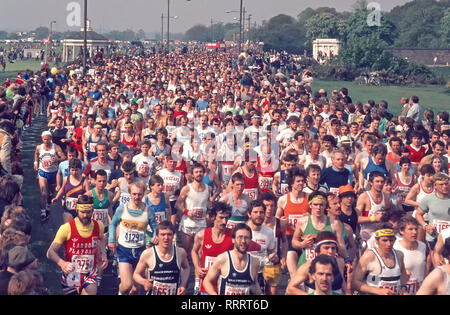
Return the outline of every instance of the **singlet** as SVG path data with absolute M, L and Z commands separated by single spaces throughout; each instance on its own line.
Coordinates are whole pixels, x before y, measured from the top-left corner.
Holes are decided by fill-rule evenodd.
M 381 268 L 381 272 L 377 273 L 370 273 L 367 275 L 366 282 L 367 285 L 376 287 L 381 288 L 387 288 L 391 290 L 397 294 L 400 292 L 401 276 L 401 271 L 399 262 L 395 250 L 392 250 L 393 256 L 394 254 L 395 264 L 392 268 L 387 267 L 383 260 L 375 249 L 372 248 L 371 250 L 376 256 L 379 262 Z
M 97 269 L 97 263 L 98 247 L 100 236 L 100 228 L 98 222 L 93 221 L 94 226 L 92 234 L 88 237 L 85 238 L 81 236 L 76 226 L 75 220 L 69 221 L 71 238 L 65 244 L 65 260 L 71 262 L 74 267 L 74 271 L 63 278 L 64 284 L 69 287 L 80 287 L 84 282 L 85 277 L 96 273 Z
M 45 151 L 43 143 L 40 147 L 39 158 L 39 169 L 43 171 L 48 173 L 52 173 L 57 172 L 58 168 L 58 163 L 52 161 L 53 157 L 57 158 L 57 156 L 54 143 L 52 143 L 52 146 L 50 150 L 46 150 Z
M 411 152 L 410 156 L 410 160 L 412 164 L 416 164 L 420 163 L 421 159 L 425 156 L 425 151 L 426 151 L 425 147 L 421 146 L 417 151 L 411 144 L 406 146 L 410 151 Z
M 155 260 L 155 264 L 153 268 L 148 270 L 150 280 L 153 279 L 153 285 L 151 295 L 177 295 L 178 284 L 180 276 L 180 271 L 181 269 L 177 257 L 177 250 L 175 245 L 173 245 L 173 254 L 171 260 L 165 261 L 160 257 L 158 253 L 157 246 L 154 246 L 153 248 Z
M 163 193 L 170 195 L 169 200 L 172 201 L 176 201 L 177 197 L 175 194 L 181 187 L 182 173 L 176 170 L 174 172 L 170 172 L 166 169 L 163 169 L 159 171 L 159 175 L 163 178 L 164 183 L 163 188 Z
M 166 219 L 166 210 L 167 206 L 164 193 L 162 193 L 160 197 L 160 201 L 159 204 L 155 205 L 151 202 L 147 194 L 145 197 L 145 202 L 149 209 L 154 213 L 156 222 L 158 224 L 168 219 L 167 217 Z
M 244 177 L 244 189 L 243 194 L 244 194 L 248 197 L 249 201 L 257 200 L 259 198 L 258 191 L 258 174 L 256 169 L 255 169 L 252 177 L 248 177 L 245 173 L 243 167 L 239 167 L 241 172 Z
M 84 179 L 83 177 L 78 185 L 73 185 L 70 181 L 71 176 L 70 175 L 67 179 L 63 189 L 65 197 L 64 209 L 70 211 L 75 211 L 76 213 L 77 201 L 79 196 L 84 194 L 85 192 L 84 183 Z
M 147 128 L 146 128 L 142 130 L 142 134 L 143 133 L 145 139 L 147 139 L 151 140 L 152 143 L 156 143 L 156 132 L 155 130 L 151 131 Z
M 245 223 L 247 219 L 247 213 L 249 202 L 248 203 L 248 198 L 246 195 L 242 194 L 242 202 L 240 206 L 236 206 L 234 203 L 232 192 L 229 192 L 228 199 L 228 204 L 231 206 L 232 210 L 231 216 L 227 222 L 227 227 L 231 229 L 236 225 L 239 223 Z
M 378 171 L 382 173 L 386 176 L 389 176 L 389 173 L 386 167 L 386 163 L 384 160 L 383 163 L 380 165 L 375 165 L 371 156 L 369 156 L 368 159 L 368 163 L 364 170 L 363 174 L 365 179 L 368 180 L 369 174 L 375 171 Z
M 266 166 L 262 167 L 261 164 L 261 160 L 259 156 L 257 159 L 257 167 L 259 171 L 258 181 L 260 187 L 261 193 L 268 191 L 272 191 L 272 185 L 274 176 L 276 172 L 276 170 L 274 170 L 271 162 Z
M 349 216 L 345 214 L 345 213 L 341 211 L 341 213 L 338 217 L 341 222 L 344 223 L 348 224 L 352 229 L 355 234 L 358 226 L 358 216 L 356 211 L 353 207 L 352 209 L 352 213 Z
M 220 164 L 222 168 L 222 179 L 226 186 L 229 182 L 231 178 L 234 165 L 234 162 L 232 161 L 221 161 Z
M 122 180 L 118 187 L 116 187 L 116 191 L 119 190 L 120 192 L 120 196 L 119 201 L 120 205 L 124 205 L 130 202 L 131 200 L 131 196 L 129 192 L 129 185 L 126 180 Z M 134 182 L 138 181 L 137 180 L 136 178 Z
M 318 159 L 317 161 L 313 161 L 309 154 L 305 156 L 305 160 L 304 167 L 305 169 L 310 165 L 312 164 L 317 165 L 323 170 L 326 166 L 326 162 L 325 158 L 321 155 L 318 155 Z
M 220 295 L 250 295 L 250 288 L 254 281 L 251 271 L 251 266 L 252 258 L 250 254 L 247 254 L 247 264 L 243 270 L 237 270 L 234 265 L 231 255 L 230 251 L 227 251 L 228 259 L 228 266 L 229 266 L 227 274 L 219 277 L 218 286 Z
M 375 203 L 369 191 L 364 192 L 366 193 L 370 201 L 370 210 L 365 210 L 362 214 L 362 216 L 369 217 L 379 212 L 384 212 L 385 205 L 386 205 L 384 193 L 382 193 L 382 200 L 379 204 Z M 370 222 L 366 223 L 361 223 L 361 230 L 360 234 L 362 239 L 365 241 L 369 240 L 374 231 L 375 226 L 376 222 Z
M 416 197 L 416 200 L 419 204 L 425 196 L 430 195 L 434 193 L 434 186 L 432 186 L 432 188 L 431 192 L 427 193 L 423 188 L 422 183 L 421 181 L 418 182 L 419 186 L 419 192 Z
M 339 269 L 340 268 L 337 268 L 338 272 L 338 274 L 334 276 L 334 279 L 332 285 L 332 290 L 335 291 L 340 294 L 342 293 L 342 287 L 344 278 L 341 273 Z M 312 282 L 306 282 L 305 281 L 304 286 L 308 294 L 314 293 L 314 292 L 316 288 L 315 286 L 315 282 L 314 281 Z M 338 265 L 336 260 L 334 258 L 334 263 L 336 266 Z
M 136 135 L 134 134 L 131 140 L 127 141 L 125 137 L 126 135 L 127 134 L 123 134 L 122 139 L 122 143 L 124 143 L 128 148 L 132 150 L 133 149 L 137 148 L 137 146 Z
M 204 229 L 204 237 L 202 245 L 202 268 L 209 269 L 212 265 L 217 257 L 221 254 L 233 248 L 233 244 L 231 236 L 231 230 L 227 229 L 225 233 L 224 238 L 221 243 L 215 243 L 212 238 L 212 228 L 211 227 Z M 201 281 L 200 288 L 200 292 L 206 293 L 206 292 L 203 286 L 203 281 Z M 215 291 L 217 292 L 217 281 L 215 281 L 214 286 Z
M 404 184 L 401 180 L 398 172 L 395 176 L 397 181 L 397 185 L 399 192 L 396 194 L 399 196 L 404 200 L 405 200 L 407 195 L 412 188 L 415 184 L 416 182 L 416 178 L 415 174 L 412 174 L 411 177 L 409 184 Z M 414 207 L 406 204 L 403 201 L 402 205 L 404 210 L 406 211 L 410 211 L 414 210 Z
M 155 156 L 159 156 L 162 152 L 164 156 L 167 156 L 167 144 L 164 143 L 164 147 L 162 151 L 159 147 L 158 144 L 159 143 L 155 143 L 156 152 Z
M 108 190 L 104 189 L 103 193 L 104 197 L 102 201 L 99 199 L 95 189 L 94 187 L 91 191 L 92 191 L 94 203 L 93 218 L 94 220 L 101 221 L 104 225 L 105 229 L 107 228 L 109 224 L 108 215 L 109 203 L 109 199 Z
M 198 192 L 193 189 L 192 184 L 188 184 L 189 192 L 185 200 L 186 209 L 191 210 L 194 212 L 193 218 L 183 214 L 181 221 L 182 226 L 190 228 L 195 228 L 206 227 L 206 216 L 207 204 L 210 195 L 208 186 L 206 184 L 204 191 Z
M 400 245 L 399 239 L 394 243 L 394 249 L 401 251 L 404 255 L 404 261 L 405 269 L 409 271 L 411 274 L 408 281 L 405 285 L 406 285 L 407 293 L 410 295 L 416 295 L 417 292 L 425 277 L 425 270 L 427 254 L 426 253 L 426 246 L 424 242 L 418 241 L 418 245 L 417 249 L 413 250 L 409 250 Z
M 101 142 L 102 142 L 103 138 L 103 136 L 101 133 L 99 138 L 97 141 L 93 141 L 92 138 L 92 134 L 91 134 L 88 139 L 87 146 L 87 155 L 88 159 L 90 159 L 97 156 L 96 149 L 96 145 Z
M 315 228 L 314 227 L 311 220 L 311 214 L 308 218 L 308 222 L 303 234 L 305 236 L 313 234 L 317 234 L 322 231 L 327 231 L 332 232 L 331 221 L 330 217 L 327 216 L 325 227 L 320 231 Z M 299 267 L 307 261 L 313 260 L 317 255 L 313 246 L 312 248 L 307 248 L 303 249 L 301 256 L 298 263 L 298 267 Z
M 203 178 L 202 181 L 204 184 L 209 186 L 210 187 L 210 191 L 212 191 L 214 187 L 214 182 L 211 180 L 210 171 L 208 168 L 207 172 Z
M 149 219 L 149 215 L 148 206 L 146 205 L 142 212 L 139 216 L 132 216 L 128 210 L 128 204 L 124 204 L 123 208 L 123 212 L 121 218 L 119 226 L 119 231 L 118 244 L 126 248 L 140 248 L 145 246 L 145 233 L 147 229 Z
M 450 295 L 450 276 L 446 269 L 442 266 L 438 266 L 437 269 L 438 269 L 443 273 L 445 286 L 445 295 Z
M 281 170 L 280 173 L 280 181 L 279 185 L 278 190 L 279 195 L 284 195 L 288 193 L 289 191 L 289 186 L 287 182 L 286 170 Z
M 302 192 L 303 197 L 303 201 L 300 203 L 293 203 L 291 200 L 291 192 L 287 193 L 287 198 L 286 205 L 283 210 L 284 211 L 284 215 L 288 221 L 288 223 L 286 231 L 286 235 L 294 235 L 296 225 L 300 218 L 304 216 L 309 215 L 311 211 L 310 207 L 306 193 Z

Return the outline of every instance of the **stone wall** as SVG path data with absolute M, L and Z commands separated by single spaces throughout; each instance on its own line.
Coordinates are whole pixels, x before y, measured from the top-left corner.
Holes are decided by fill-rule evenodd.
M 396 48 L 391 50 L 394 56 L 406 58 L 426 65 L 450 65 L 450 49 L 400 49 Z M 436 62 L 434 60 L 436 57 Z

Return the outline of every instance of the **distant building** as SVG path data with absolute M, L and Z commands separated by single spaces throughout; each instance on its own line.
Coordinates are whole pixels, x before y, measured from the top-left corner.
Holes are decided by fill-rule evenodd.
M 332 57 L 338 55 L 340 49 L 341 43 L 338 39 L 317 39 L 313 41 L 313 58 L 320 63 L 324 63 L 330 59 Z

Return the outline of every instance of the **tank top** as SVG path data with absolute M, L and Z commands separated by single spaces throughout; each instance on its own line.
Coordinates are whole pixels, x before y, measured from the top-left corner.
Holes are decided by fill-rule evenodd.
M 177 252 L 176 247 L 177 246 L 173 245 L 173 252 L 172 259 L 168 261 L 164 261 L 158 254 L 157 246 L 154 246 L 153 248 L 155 260 L 155 265 L 151 270 L 149 267 L 149 278 L 153 280 L 153 285 L 151 295 L 177 295 L 178 284 L 180 276 L 180 268 L 179 263 L 177 257 Z
M 125 137 L 125 133 L 122 137 L 122 143 L 124 143 L 128 148 L 132 149 L 137 148 L 137 146 L 136 135 L 134 134 L 131 140 L 127 141 Z
M 241 166 L 240 168 L 241 172 L 244 177 L 244 190 L 243 194 L 244 194 L 248 197 L 249 201 L 257 200 L 259 196 L 258 195 L 258 174 L 256 169 L 255 169 L 252 177 L 248 177 L 245 173 L 243 168 Z
M 146 204 L 141 214 L 137 216 L 131 215 L 128 210 L 128 204 L 123 205 L 123 211 L 120 222 L 119 227 L 119 231 L 118 244 L 126 248 L 140 248 L 145 246 L 145 233 L 147 229 L 149 218 L 148 210 L 148 206 Z
M 105 228 L 109 226 L 108 214 L 109 204 L 109 199 L 108 190 L 104 188 L 103 195 L 104 196 L 103 201 L 99 199 L 95 189 L 94 187 L 91 191 L 92 191 L 94 203 L 93 218 L 94 220 L 101 221 L 104 225 Z
M 443 273 L 445 286 L 445 295 L 450 295 L 450 276 L 446 269 L 442 266 L 438 266 L 437 269 L 438 269 Z
M 156 150 L 156 154 L 154 155 L 159 156 L 162 152 L 164 156 L 167 156 L 167 144 L 164 144 L 164 146 L 163 150 L 160 149 L 157 143 L 155 143 Z
M 193 218 L 186 215 L 183 215 L 181 222 L 183 226 L 191 228 L 195 228 L 206 227 L 206 217 L 207 203 L 209 199 L 209 189 L 206 184 L 204 191 L 198 192 L 193 189 L 192 184 L 188 184 L 189 192 L 185 200 L 186 209 L 191 210 L 194 212 Z
M 126 180 L 123 180 L 116 189 L 120 191 L 120 196 L 119 201 L 120 205 L 124 205 L 131 201 L 131 196 L 129 192 L 129 185 Z M 136 179 L 135 182 L 137 181 Z
M 169 172 L 167 169 L 163 169 L 159 171 L 159 175 L 163 178 L 164 183 L 163 188 L 163 193 L 166 194 L 170 195 L 169 199 L 170 201 L 174 201 L 178 198 L 175 194 L 175 192 L 179 190 L 181 186 L 181 182 L 182 176 L 181 172 L 180 172 L 176 170 L 173 172 Z
M 204 237 L 202 247 L 202 268 L 209 269 L 212 265 L 217 257 L 221 254 L 233 248 L 233 245 L 231 235 L 231 230 L 227 229 L 224 238 L 221 243 L 215 243 L 212 238 L 212 228 L 211 227 L 204 229 Z M 203 281 L 201 281 L 200 288 L 200 292 L 206 293 L 206 292 L 203 286 Z M 215 281 L 214 286 L 215 291 L 217 292 L 217 281 Z
M 230 218 L 227 223 L 227 228 L 232 229 L 236 225 L 239 223 L 245 223 L 247 219 L 247 215 L 246 214 L 248 209 L 249 201 L 248 203 L 248 198 L 247 196 L 243 194 L 242 197 L 242 202 L 240 206 L 238 206 L 234 204 L 234 200 L 232 194 L 232 192 L 228 192 L 228 203 L 231 207 L 232 209 L 232 213 Z
M 323 170 L 325 167 L 326 166 L 326 162 L 325 158 L 322 157 L 324 156 L 319 155 L 317 161 L 313 161 L 309 154 L 305 156 L 305 161 L 304 166 L 305 170 L 308 166 L 312 164 L 317 165 Z
M 387 170 L 385 161 L 380 165 L 375 165 L 371 156 L 369 156 L 368 159 L 368 163 L 363 173 L 364 175 L 364 177 L 367 181 L 370 174 L 371 173 L 375 171 L 378 171 L 382 173 L 386 176 L 389 176 L 389 172 Z
M 370 210 L 365 210 L 362 214 L 363 216 L 368 217 L 374 215 L 379 212 L 384 212 L 384 208 L 386 204 L 385 201 L 385 197 L 383 192 L 382 195 L 382 201 L 378 204 L 374 201 L 369 191 L 364 192 L 366 193 L 370 201 Z M 373 234 L 376 223 L 374 222 L 370 222 L 368 223 L 361 223 L 361 238 L 365 241 L 369 240 L 372 235 Z
M 308 202 L 306 193 L 302 192 L 303 197 L 303 201 L 300 203 L 293 203 L 291 200 L 291 191 L 287 195 L 286 207 L 285 205 L 284 210 L 284 216 L 288 219 L 288 223 L 286 231 L 286 235 L 293 235 L 295 231 L 296 224 L 300 219 L 302 217 L 310 214 L 311 210 Z
M 87 146 L 87 152 L 88 158 L 91 158 L 97 156 L 96 151 L 96 145 L 102 141 L 103 137 L 102 133 L 97 141 L 92 140 L 92 134 L 91 134 L 88 139 Z
M 311 220 L 311 214 L 308 218 L 308 222 L 304 232 L 303 233 L 304 237 L 305 236 L 313 234 L 317 234 L 322 231 L 327 231 L 332 232 L 331 221 L 330 217 L 327 216 L 325 227 L 320 231 L 315 228 L 314 227 Z M 312 248 L 307 248 L 303 249 L 302 254 L 300 258 L 298 263 L 298 267 L 299 267 L 307 261 L 313 260 L 317 255 L 313 246 Z
M 257 159 L 257 167 L 259 171 L 258 181 L 260 187 L 261 193 L 268 191 L 272 191 L 272 185 L 274 176 L 276 172 L 277 171 L 273 169 L 272 163 L 270 163 L 266 166 L 262 167 L 261 164 L 261 160 L 259 156 Z
M 64 209 L 68 210 L 69 211 L 76 211 L 77 201 L 79 196 L 84 194 L 85 192 L 84 183 L 84 179 L 83 177 L 78 185 L 73 185 L 70 181 L 71 176 L 68 176 L 65 184 L 63 188 L 64 193 L 65 197 Z
M 76 226 L 75 220 L 69 221 L 71 238 L 65 243 L 65 260 L 71 262 L 75 269 L 75 270 L 62 279 L 68 287 L 78 287 L 84 283 L 84 279 L 90 275 L 97 273 L 97 259 L 98 247 L 100 236 L 100 229 L 97 221 L 92 221 L 94 225 L 93 232 L 89 237 L 85 238 L 81 236 Z
M 39 155 L 39 169 L 43 171 L 48 173 L 52 173 L 57 172 L 58 168 L 58 163 L 52 161 L 52 158 L 57 156 L 54 143 L 52 143 L 52 146 L 49 151 L 44 149 L 44 145 L 41 145 Z
M 228 185 L 230 179 L 231 179 L 234 162 L 232 161 L 221 161 L 220 164 L 222 168 L 222 180 L 224 181 L 225 185 Z
M 243 270 L 237 270 L 234 265 L 231 255 L 230 251 L 227 251 L 228 259 L 228 265 L 229 267 L 228 272 L 225 277 L 220 276 L 218 284 L 219 292 L 220 295 L 250 295 L 250 288 L 254 281 L 251 272 L 251 265 L 252 257 L 247 253 L 247 264 Z
M 156 222 L 158 224 L 162 222 L 167 220 L 166 215 L 166 209 L 167 207 L 164 193 L 162 193 L 160 197 L 160 201 L 158 205 L 154 205 L 150 200 L 146 194 L 145 198 L 145 202 L 149 209 L 154 213 Z
M 399 173 L 396 173 L 395 177 L 397 181 L 397 185 L 399 192 L 396 194 L 399 196 L 404 200 L 405 200 L 407 195 L 412 188 L 415 184 L 416 182 L 416 178 L 415 174 L 412 174 L 411 177 L 409 184 L 406 184 L 402 182 L 400 178 Z M 414 207 L 406 204 L 403 202 L 402 204 L 405 211 L 410 211 L 414 210 Z
M 343 223 L 345 223 L 349 225 L 355 233 L 357 229 L 358 225 L 358 216 L 356 211 L 353 207 L 352 209 L 352 213 L 349 216 L 344 213 L 341 210 L 341 214 L 339 216 L 339 220 Z
M 434 193 L 434 186 L 432 186 L 432 188 L 431 192 L 427 193 L 424 189 L 421 181 L 418 182 L 419 186 L 419 193 L 417 195 L 416 200 L 419 204 L 425 196 L 430 195 Z
M 366 285 L 373 286 L 381 288 L 387 288 L 391 290 L 397 294 L 400 292 L 400 287 L 401 281 L 400 279 L 401 275 L 401 271 L 399 262 L 395 250 L 392 251 L 394 256 L 395 264 L 392 268 L 387 267 L 383 260 L 375 249 L 369 249 L 374 253 L 378 260 L 380 264 L 381 268 L 381 272 L 378 274 L 368 273 L 366 280 Z
M 212 180 L 211 181 L 210 171 L 208 168 L 207 172 L 203 178 L 202 181 L 204 184 L 209 186 L 210 187 L 210 191 L 212 191 L 214 187 L 214 184 Z
M 283 195 L 288 193 L 289 191 L 289 186 L 287 182 L 286 171 L 287 170 L 281 170 L 280 173 L 280 181 L 279 185 L 278 190 L 279 195 Z
M 404 255 L 404 259 L 405 269 L 409 271 L 411 274 L 408 281 L 405 283 L 407 293 L 410 295 L 416 295 L 417 292 L 425 277 L 426 253 L 426 246 L 424 243 L 419 241 L 417 249 L 411 250 L 404 248 L 397 239 L 394 245 L 394 249 L 401 251 Z

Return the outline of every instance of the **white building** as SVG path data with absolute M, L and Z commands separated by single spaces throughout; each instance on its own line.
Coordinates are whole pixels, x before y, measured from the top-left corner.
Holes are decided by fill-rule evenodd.
M 319 62 L 321 63 L 325 63 L 330 57 L 330 56 L 334 56 L 338 55 L 341 44 L 340 40 L 334 39 L 317 39 L 313 41 L 313 58 Z

